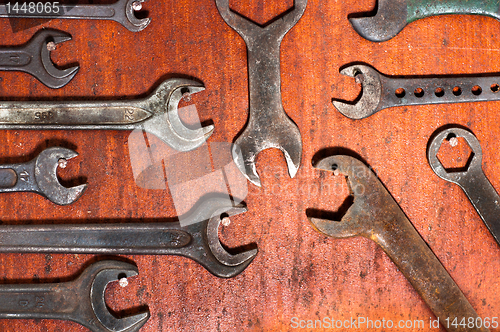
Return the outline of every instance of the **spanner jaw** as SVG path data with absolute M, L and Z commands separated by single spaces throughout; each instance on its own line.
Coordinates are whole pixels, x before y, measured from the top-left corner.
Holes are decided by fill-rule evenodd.
M 116 5 L 117 10 L 122 10 L 122 1 L 126 1 L 125 12 L 125 17 L 116 20 L 120 23 L 130 31 L 137 32 L 141 31 L 147 27 L 151 23 L 151 18 L 138 19 L 135 15 L 136 10 L 133 7 L 137 5 L 145 2 L 145 0 L 123 0 L 117 2 Z

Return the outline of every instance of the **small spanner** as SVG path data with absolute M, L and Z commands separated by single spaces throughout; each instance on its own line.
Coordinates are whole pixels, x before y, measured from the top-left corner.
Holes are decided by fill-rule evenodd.
M 35 7 L 31 8 L 29 7 L 22 10 L 22 4 L 18 3 L 19 8 L 16 11 L 13 6 L 17 3 L 0 4 L 0 17 L 5 18 L 34 18 L 57 19 L 86 19 L 111 20 L 119 23 L 130 31 L 137 32 L 146 28 L 152 19 L 148 18 L 138 19 L 134 13 L 142 9 L 142 3 L 146 0 L 119 0 L 112 4 L 100 5 L 90 4 L 86 5 L 78 4 L 60 4 L 57 2 L 38 3 L 34 2 Z M 29 6 L 30 2 L 24 2 L 25 6 Z M 44 5 L 39 8 L 40 4 Z M 46 4 L 52 5 L 47 7 Z
M 21 46 L 0 47 L 0 71 L 21 71 L 32 75 L 45 85 L 54 89 L 61 88 L 70 82 L 79 70 L 78 66 L 73 67 L 62 70 L 55 67 L 50 57 L 50 52 L 48 44 L 51 42 L 55 45 L 66 41 L 71 40 L 71 36 L 65 32 L 49 29 L 41 29 L 33 36 L 30 41 Z
M 347 183 L 354 201 L 340 221 L 322 219 L 311 217 L 309 218 L 315 229 L 326 235 L 337 238 L 347 238 L 357 236 L 363 236 L 376 242 L 386 253 L 413 286 L 441 322 L 445 322 L 447 318 L 452 322 L 456 317 L 459 322 L 463 319 L 478 318 L 477 314 L 456 284 L 441 263 L 418 233 L 394 199 L 373 172 L 362 162 L 350 156 L 340 155 L 323 159 L 318 162 L 315 168 L 340 174 L 346 177 Z M 489 331 L 485 328 L 468 328 L 459 326 L 449 326 L 448 331 Z
M 370 116 L 384 109 L 392 107 L 415 105 L 458 103 L 500 100 L 500 76 L 475 76 L 471 75 L 455 76 L 424 76 L 410 77 L 386 76 L 369 66 L 361 64 L 357 65 L 351 65 L 341 70 L 340 73 L 347 76 L 354 77 L 357 83 L 361 84 L 362 90 L 360 96 L 353 102 L 347 102 L 339 100 L 332 100 L 334 107 L 345 116 L 354 119 L 362 119 Z
M 374 16 L 354 17 L 350 18 L 349 20 L 355 31 L 367 40 L 378 42 L 386 41 L 394 37 L 408 24 L 422 18 L 439 15 L 450 14 L 461 14 L 482 15 L 492 17 L 500 21 L 499 0 L 377 0 L 378 7 Z
M 45 253 L 148 255 L 180 255 L 191 259 L 199 263 L 216 276 L 226 278 L 234 277 L 240 273 L 250 264 L 257 253 L 257 249 L 253 249 L 233 255 L 226 251 L 220 242 L 218 232 L 222 216 L 229 217 L 240 214 L 247 210 L 243 205 L 231 206 L 227 199 L 212 199 L 204 202 L 190 215 L 183 220 L 184 228 L 177 222 L 172 222 L 101 224 L 53 225 L 17 225 L 0 227 L 0 252 Z
M 226 23 L 242 37 L 247 45 L 248 59 L 250 115 L 246 128 L 236 140 L 233 147 L 233 158 L 235 163 L 248 180 L 260 187 L 261 183 L 256 168 L 255 161 L 257 154 L 266 149 L 273 148 L 281 150 L 286 160 L 290 177 L 294 178 L 300 166 L 302 151 L 302 144 L 300 132 L 296 124 L 287 116 L 282 105 L 280 67 L 280 47 L 282 39 L 292 29 L 302 16 L 306 8 L 307 0 L 295 0 L 294 8 L 278 19 L 263 27 L 238 14 L 230 9 L 228 0 L 216 0 L 216 4 L 220 14 Z
M 34 192 L 46 198 L 52 202 L 59 205 L 67 205 L 71 204 L 80 198 L 88 185 L 84 184 L 69 188 L 62 186 L 59 182 L 57 176 L 57 170 L 58 166 L 70 159 L 78 155 L 75 151 L 60 147 L 52 147 L 44 150 L 34 159 L 26 163 L 0 165 L 0 193 L 13 192 Z
M 482 150 L 479 142 L 475 136 L 470 132 L 461 128 L 448 128 L 438 133 L 430 142 L 427 153 L 429 163 L 433 171 L 441 178 L 447 181 L 457 184 L 465 193 L 498 244 L 500 245 L 500 197 L 485 175 L 482 166 Z M 465 170 L 452 171 L 445 168 L 437 156 L 439 150 L 444 141 L 459 137 L 464 138 L 472 151 L 473 155 Z
M 86 268 L 78 278 L 72 281 L 60 283 L 14 284 L 0 284 L 0 319 L 49 319 L 73 321 L 80 324 L 94 332 L 136 332 L 146 323 L 150 316 L 149 311 L 122 318 L 117 318 L 109 312 L 105 302 L 105 291 L 109 283 L 124 278 L 128 278 L 138 275 L 137 267 L 129 263 L 111 260 L 106 260 L 95 263 Z
M 186 79 L 175 78 L 164 81 L 148 98 L 133 100 L 101 101 L 19 101 L 0 101 L 0 129 L 33 130 L 47 129 L 52 130 L 130 130 L 139 129 L 155 135 L 164 142 L 178 151 L 189 151 L 195 149 L 204 143 L 213 132 L 214 126 L 212 125 L 193 130 L 183 124 L 178 113 L 178 105 L 184 94 L 193 94 L 205 89 L 200 83 Z

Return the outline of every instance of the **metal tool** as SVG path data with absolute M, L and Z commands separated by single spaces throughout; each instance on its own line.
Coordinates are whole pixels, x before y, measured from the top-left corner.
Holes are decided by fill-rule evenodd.
M 461 319 L 478 318 L 477 314 L 441 263 L 415 229 L 396 202 L 373 172 L 365 164 L 350 156 L 339 155 L 326 158 L 319 161 L 315 168 L 340 174 L 346 177 L 348 186 L 354 201 L 340 221 L 329 220 L 309 217 L 315 229 L 326 235 L 337 238 L 345 238 L 357 236 L 363 236 L 376 242 L 386 253 L 413 286 L 441 322 L 452 321 L 456 318 Z M 448 331 L 488 331 L 484 328 L 473 329 L 459 326 L 449 326 Z
M 341 70 L 341 74 L 352 77 L 362 86 L 361 95 L 353 102 L 347 102 L 339 100 L 332 100 L 333 104 L 340 113 L 352 119 L 360 119 L 368 117 L 384 109 L 392 107 L 414 105 L 439 104 L 473 102 L 500 100 L 500 76 L 474 76 L 470 75 L 456 76 L 428 76 L 408 77 L 386 76 L 369 66 L 360 64 L 349 66 Z
M 30 41 L 21 46 L 0 47 L 0 71 L 20 71 L 30 74 L 36 78 L 46 86 L 54 89 L 61 88 L 70 82 L 79 70 L 78 66 L 73 67 L 62 70 L 55 67 L 50 57 L 50 53 L 52 49 L 56 45 L 66 41 L 71 40 L 71 36 L 65 32 L 49 29 L 42 29 L 33 36 Z
M 377 0 L 378 7 L 374 16 L 370 16 L 351 18 L 349 20 L 355 31 L 363 37 L 371 41 L 378 42 L 386 41 L 394 37 L 408 24 L 420 19 L 432 16 L 448 14 L 467 14 L 488 16 L 500 20 L 499 0 L 469 0 L 465 1 L 445 0 Z
M 498 244 L 500 245 L 500 197 L 485 175 L 482 168 L 482 150 L 479 142 L 475 136 L 470 132 L 461 128 L 447 128 L 435 136 L 430 143 L 427 153 L 430 166 L 435 173 L 444 180 L 457 184 L 465 193 Z M 455 171 L 446 169 L 437 156 L 439 150 L 445 140 L 448 140 L 460 137 L 464 138 L 472 151 L 472 158 L 465 169 Z
M 59 205 L 68 205 L 73 203 L 80 198 L 88 185 L 85 184 L 69 188 L 62 186 L 59 182 L 57 176 L 57 167 L 68 160 L 75 157 L 79 154 L 72 150 L 60 147 L 53 147 L 44 150 L 34 159 L 26 163 L 0 165 L 0 193 L 13 192 L 34 192 L 46 198 L 52 202 Z
M 229 0 L 216 0 L 217 7 L 224 21 L 242 37 L 247 45 L 248 59 L 250 115 L 246 128 L 236 140 L 233 149 L 233 158 L 235 163 L 248 180 L 260 187 L 262 183 L 256 170 L 255 161 L 257 154 L 265 149 L 274 148 L 281 150 L 286 160 L 290 177 L 294 177 L 297 172 L 301 162 L 302 146 L 300 131 L 294 122 L 288 117 L 283 108 L 281 93 L 280 60 L 280 43 L 288 31 L 292 29 L 302 16 L 306 8 L 307 0 L 295 0 L 294 8 L 278 19 L 263 27 L 253 22 L 233 11 L 229 8 Z
M 213 132 L 214 126 L 212 125 L 193 130 L 185 126 L 180 119 L 178 112 L 178 105 L 184 94 L 193 94 L 205 89 L 200 83 L 186 79 L 175 78 L 164 81 L 148 98 L 133 100 L 101 101 L 0 101 L 0 129 L 19 129 L 38 130 L 42 129 L 57 130 L 130 130 L 139 129 L 155 135 L 164 142 L 178 151 L 190 151 L 202 145 Z
M 80 4 L 61 4 L 57 2 L 38 3 L 32 2 L 35 6 L 33 7 L 30 2 L 18 3 L 18 8 L 14 7 L 16 2 L 5 4 L 0 4 L 0 17 L 5 18 L 24 18 L 67 19 L 86 19 L 111 20 L 119 23 L 130 31 L 137 32 L 146 28 L 152 19 L 148 18 L 138 19 L 135 15 L 136 11 L 142 10 L 142 3 L 146 0 L 118 0 L 116 3 L 102 5 L 88 4 L 84 5 Z M 26 5 L 23 10 L 22 4 Z
M 179 255 L 192 259 L 202 265 L 215 276 L 227 278 L 235 276 L 243 271 L 251 262 L 257 253 L 257 248 L 233 255 L 226 251 L 219 241 L 218 231 L 222 216 L 229 217 L 245 212 L 246 208 L 242 205 L 233 207 L 226 199 L 212 199 L 206 201 L 188 217 L 183 219 L 183 223 L 188 226 L 183 227 L 177 222 L 132 223 L 64 225 L 24 225 L 4 226 L 0 227 L 0 252 L 43 253 L 119 254 L 130 255 Z
M 119 319 L 109 312 L 105 302 L 105 291 L 108 283 L 124 278 L 129 278 L 138 274 L 137 267 L 129 263 L 110 260 L 95 263 L 86 268 L 80 276 L 73 281 L 58 283 L 14 284 L 0 284 L 0 319 L 45 319 L 66 320 L 78 323 L 94 332 L 133 332 L 137 331 L 146 323 L 150 316 L 149 311 Z

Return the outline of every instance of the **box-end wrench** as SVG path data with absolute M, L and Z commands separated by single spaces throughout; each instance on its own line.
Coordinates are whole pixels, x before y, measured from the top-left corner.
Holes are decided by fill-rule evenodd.
M 197 209 L 183 220 L 183 227 L 177 222 L 127 223 L 111 224 L 53 225 L 16 225 L 0 227 L 0 252 L 45 253 L 117 254 L 132 255 L 180 255 L 191 259 L 199 263 L 215 276 L 226 278 L 234 277 L 240 273 L 250 264 L 257 253 L 257 248 L 249 250 L 234 255 L 225 250 L 219 239 L 218 231 L 222 217 L 229 217 L 240 214 L 247 210 L 244 206 L 231 206 L 227 199 L 214 199 L 203 202 Z
M 105 302 L 105 291 L 109 283 L 124 278 L 128 278 L 138 275 L 137 267 L 129 263 L 119 261 L 108 260 L 95 263 L 86 268 L 78 278 L 72 281 L 60 283 L 14 284 L 0 284 L 0 319 L 49 319 L 73 321 L 80 324 L 94 332 L 136 332 L 146 323 L 150 316 L 149 311 L 122 318 L 117 318 L 109 312 Z
M 440 15 L 451 14 L 458 14 L 481 15 L 488 16 L 500 20 L 499 0 L 469 0 L 465 1 L 449 0 L 377 0 L 376 14 L 371 16 L 365 16 L 351 17 L 349 20 L 355 31 L 363 37 L 368 40 L 376 42 L 381 42 L 389 40 L 397 35 L 406 25 L 423 18 Z
M 413 286 L 441 322 L 452 321 L 457 318 L 459 322 L 463 319 L 478 318 L 477 314 L 456 284 L 441 263 L 418 233 L 394 199 L 373 172 L 362 162 L 350 156 L 339 155 L 322 159 L 314 167 L 318 169 L 328 171 L 345 176 L 354 201 L 340 221 L 316 218 L 309 213 L 309 218 L 315 229 L 324 234 L 336 238 L 344 238 L 362 236 L 372 240 L 381 247 Z M 485 328 L 469 328 L 451 325 L 447 331 L 489 331 Z
M 55 67 L 50 57 L 49 43 L 53 43 L 54 46 L 69 40 L 71 40 L 71 36 L 65 32 L 49 29 L 42 29 L 35 34 L 26 44 L 20 46 L 0 47 L 0 71 L 20 71 L 30 74 L 36 78 L 42 83 L 48 87 L 55 89 L 63 87 L 70 82 L 79 70 L 79 66 L 76 66 L 62 70 Z
M 235 163 L 248 180 L 260 187 L 261 183 L 256 168 L 255 161 L 257 154 L 266 149 L 273 148 L 281 150 L 287 162 L 289 175 L 293 178 L 297 172 L 300 166 L 302 151 L 302 144 L 300 132 L 296 124 L 287 116 L 282 105 L 280 67 L 280 47 L 282 39 L 292 29 L 302 16 L 306 8 L 307 0 L 295 0 L 294 8 L 278 19 L 263 27 L 232 11 L 229 6 L 229 0 L 216 0 L 217 9 L 225 22 L 243 38 L 247 46 L 249 82 L 249 118 L 246 128 L 236 140 L 233 149 L 233 158 Z
M 463 75 L 446 76 L 442 75 L 424 76 L 385 76 L 368 65 L 356 64 L 341 69 L 340 73 L 347 76 L 354 77 L 356 82 L 361 84 L 362 92 L 354 102 L 347 102 L 340 100 L 332 100 L 334 107 L 345 116 L 354 119 L 362 119 L 370 116 L 386 108 L 413 105 L 439 104 L 490 101 L 500 100 L 500 76 L 484 75 L 485 76 Z
M 193 94 L 205 89 L 199 82 L 186 79 L 175 78 L 164 81 L 148 98 L 133 100 L 99 101 L 0 101 L 0 129 L 33 130 L 47 129 L 52 130 L 131 130 L 138 129 L 143 130 L 154 135 L 173 148 L 179 151 L 189 151 L 195 149 L 204 143 L 213 132 L 214 126 L 212 125 L 193 130 L 183 124 L 178 113 L 178 105 L 184 94 Z
M 427 153 L 429 163 L 433 171 L 442 179 L 456 184 L 463 190 L 496 241 L 500 246 L 500 197 L 485 175 L 482 166 L 482 150 L 479 142 L 475 136 L 470 132 L 461 128 L 448 128 L 439 132 L 430 142 Z M 472 157 L 464 170 L 447 170 L 442 164 L 437 155 L 444 141 L 459 137 L 464 138 L 472 151 Z
M 57 167 L 68 160 L 75 157 L 79 154 L 72 150 L 60 147 L 52 147 L 44 150 L 34 159 L 26 163 L 0 165 L 0 193 L 13 192 L 34 192 L 46 198 L 52 202 L 59 205 L 67 205 L 71 204 L 80 198 L 87 186 L 86 184 L 68 188 L 61 185 L 57 177 Z
M 146 28 L 149 24 L 151 20 L 150 18 L 139 19 L 135 16 L 135 12 L 141 10 L 142 4 L 145 0 L 119 0 L 112 4 L 100 5 L 90 4 L 86 5 L 78 4 L 60 4 L 55 2 L 47 3 L 52 5 L 47 8 L 44 3 L 43 9 L 35 6 L 41 2 L 35 3 L 34 9 L 27 8 L 24 10 L 19 9 L 15 10 L 13 8 L 14 4 L 0 4 L 0 17 L 7 18 L 34 18 L 57 19 L 84 19 L 111 20 L 119 23 L 131 32 L 138 32 Z M 24 4 L 29 5 L 26 1 Z

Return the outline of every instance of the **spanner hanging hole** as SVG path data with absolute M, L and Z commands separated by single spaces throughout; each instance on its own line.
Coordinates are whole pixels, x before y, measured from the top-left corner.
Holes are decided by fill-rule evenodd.
M 445 92 L 443 88 L 439 87 L 435 89 L 435 96 L 439 98 L 444 96 Z
M 477 85 L 472 87 L 471 91 L 474 95 L 479 96 L 482 92 L 482 88 L 479 86 Z
M 490 86 L 491 91 L 495 93 L 499 91 L 500 90 L 500 86 L 497 84 L 495 83 Z
M 414 90 L 414 95 L 418 98 L 420 98 L 424 96 L 424 90 L 422 88 L 418 88 Z
M 403 98 L 404 97 L 406 93 L 404 89 L 402 88 L 398 88 L 395 92 L 396 97 L 401 98 Z
M 462 91 L 460 87 L 459 86 L 455 86 L 452 91 L 452 93 L 456 96 L 460 96 L 462 93 Z

